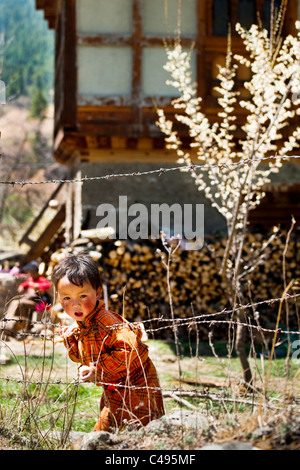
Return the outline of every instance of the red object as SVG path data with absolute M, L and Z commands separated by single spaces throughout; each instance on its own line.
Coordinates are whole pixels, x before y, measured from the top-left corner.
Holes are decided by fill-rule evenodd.
M 116 386 L 112 384 L 110 386 L 109 384 L 106 388 L 108 389 L 107 390 L 111 391 L 116 390 Z
M 51 284 L 47 279 L 43 277 L 39 277 L 35 282 L 32 277 L 29 277 L 26 281 L 19 285 L 24 288 L 24 290 L 35 287 L 37 283 L 39 285 L 38 289 L 42 291 L 49 290 L 47 289 L 51 288 Z

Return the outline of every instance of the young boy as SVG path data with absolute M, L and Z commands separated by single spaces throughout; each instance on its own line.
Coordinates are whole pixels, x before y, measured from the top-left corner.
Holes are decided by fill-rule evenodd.
M 80 371 L 80 379 L 84 382 L 93 382 L 97 385 L 102 385 L 104 389 L 100 404 L 100 415 L 93 431 L 103 430 L 108 431 L 114 428 L 122 429 L 127 422 L 134 422 L 140 425 L 145 425 L 150 421 L 158 418 L 164 414 L 162 395 L 156 370 L 148 354 L 148 347 L 141 342 L 142 333 L 140 329 L 127 321 L 119 314 L 106 310 L 103 303 L 100 299 L 101 291 L 101 283 L 97 265 L 90 257 L 83 255 L 69 255 L 55 267 L 52 277 L 53 282 L 58 294 L 58 299 L 66 313 L 77 322 L 73 326 L 63 328 L 62 336 L 70 358 L 74 361 L 82 364 Z

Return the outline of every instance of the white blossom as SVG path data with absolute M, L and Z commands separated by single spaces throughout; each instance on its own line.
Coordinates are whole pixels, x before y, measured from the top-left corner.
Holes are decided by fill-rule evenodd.
M 158 111 L 158 126 L 166 136 L 167 147 L 176 150 L 178 157 L 178 163 L 189 167 L 196 158 L 202 166 L 200 170 L 192 168 L 188 170 L 199 189 L 211 203 L 226 219 L 229 231 L 233 229 L 238 233 L 244 229 L 244 225 L 248 211 L 258 206 L 265 194 L 264 187 L 269 182 L 272 173 L 277 173 L 282 166 L 282 159 L 287 157 L 293 150 L 299 147 L 300 135 L 300 127 L 290 126 L 291 120 L 299 114 L 300 91 L 300 21 L 296 22 L 297 34 L 296 38 L 290 35 L 283 40 L 280 46 L 272 49 L 268 31 L 253 25 L 247 30 L 237 23 L 236 29 L 243 41 L 248 56 L 233 55 L 229 47 L 227 52 L 226 65 L 219 68 L 217 93 L 220 110 L 216 122 L 211 123 L 201 109 L 202 101 L 201 97 L 197 97 L 196 88 L 191 79 L 190 54 L 184 51 L 179 43 L 167 51 L 168 60 L 165 67 L 171 76 L 169 83 L 177 89 L 180 94 L 172 103 L 177 112 L 174 122 L 168 121 L 162 109 Z M 237 65 L 247 66 L 251 72 L 251 79 L 244 84 L 251 99 L 240 99 L 235 89 Z M 246 121 L 242 128 L 244 136 L 238 143 L 235 139 L 236 121 L 235 112 L 239 106 L 247 111 Z M 182 143 L 174 127 L 176 121 L 186 126 L 192 141 L 189 151 L 182 151 Z M 280 144 L 284 132 L 285 138 L 284 143 Z M 265 159 L 270 155 L 276 156 L 270 160 Z

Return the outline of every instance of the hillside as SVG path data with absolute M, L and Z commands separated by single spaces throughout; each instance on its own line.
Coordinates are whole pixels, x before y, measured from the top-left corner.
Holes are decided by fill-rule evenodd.
M 0 0 L 0 36 L 1 46 L 0 61 L 1 79 L 5 82 L 6 88 L 6 96 L 8 103 L 21 95 L 33 97 L 37 90 L 42 90 L 47 101 L 51 101 L 54 69 L 53 65 L 54 57 L 54 32 L 49 30 L 42 12 L 36 10 L 35 5 L 35 0 Z
M 50 169 L 54 164 L 52 150 L 53 124 L 54 35 L 48 28 L 42 12 L 38 12 L 35 7 L 35 0 L 0 0 L 0 64 L 1 78 L 5 85 L 6 97 L 5 103 L 0 105 L 0 130 L 1 134 L 0 145 L 0 178 L 2 182 L 9 181 L 46 180 Z M 33 218 L 40 210 L 52 191 L 51 185 L 22 186 L 2 185 L 0 187 L 0 241 L 2 250 L 17 249 L 19 240 Z
M 57 165 L 53 160 L 52 147 L 53 125 L 53 104 L 48 107 L 44 119 L 41 120 L 30 116 L 29 103 L 28 97 L 21 97 L 13 103 L 2 106 L 0 118 L 0 129 L 1 133 L 0 146 L 1 159 L 0 168 L 0 181 L 42 181 L 55 178 Z M 0 249 L 9 250 L 18 248 L 18 242 L 33 219 L 40 211 L 54 189 L 52 185 L 8 185 L 0 184 Z

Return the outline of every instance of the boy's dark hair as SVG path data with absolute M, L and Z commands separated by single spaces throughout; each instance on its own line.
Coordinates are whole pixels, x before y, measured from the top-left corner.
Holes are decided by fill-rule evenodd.
M 66 276 L 71 283 L 78 286 L 82 286 L 84 282 L 89 282 L 96 291 L 101 285 L 101 281 L 99 272 L 97 264 L 90 257 L 86 255 L 69 255 L 59 263 L 54 269 L 52 276 L 52 281 L 56 289 L 59 280 Z

